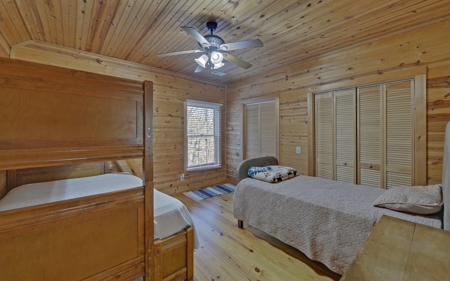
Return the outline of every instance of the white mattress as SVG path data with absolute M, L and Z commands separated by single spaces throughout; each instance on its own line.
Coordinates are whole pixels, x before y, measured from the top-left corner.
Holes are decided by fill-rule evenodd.
M 155 188 L 154 193 L 154 237 L 163 239 L 164 238 L 181 231 L 188 225 L 193 227 L 194 241 L 194 248 L 198 249 L 200 245 L 199 242 L 195 227 L 189 212 L 185 205 L 177 199 L 168 195 L 158 191 Z
M 142 179 L 127 173 L 112 173 L 97 176 L 56 181 L 23 185 L 13 189 L 6 196 L 0 200 L 0 211 L 4 211 L 72 199 L 139 187 L 143 185 Z M 194 248 L 198 249 L 199 243 L 193 222 L 187 209 L 179 200 L 154 189 L 154 237 L 163 239 L 182 230 L 187 226 L 192 226 L 194 231 Z

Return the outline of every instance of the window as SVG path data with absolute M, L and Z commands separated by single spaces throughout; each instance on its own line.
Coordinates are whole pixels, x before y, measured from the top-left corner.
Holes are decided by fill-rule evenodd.
M 221 167 L 220 130 L 221 125 L 220 118 L 220 112 L 221 104 L 200 101 L 192 100 L 187 100 L 186 103 L 185 118 L 186 122 L 185 153 L 185 165 L 186 171 L 190 171 L 217 168 Z

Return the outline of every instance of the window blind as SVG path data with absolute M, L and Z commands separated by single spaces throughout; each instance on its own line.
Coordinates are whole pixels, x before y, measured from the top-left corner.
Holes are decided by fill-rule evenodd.
M 221 167 L 221 150 L 220 146 L 221 140 L 221 120 L 220 115 L 221 104 L 194 100 L 186 100 L 185 118 L 186 122 L 185 137 L 185 167 L 186 171 L 200 170 L 204 169 L 217 168 Z

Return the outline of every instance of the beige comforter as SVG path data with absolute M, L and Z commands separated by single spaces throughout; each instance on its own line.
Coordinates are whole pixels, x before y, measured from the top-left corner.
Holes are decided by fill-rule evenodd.
M 383 191 L 382 189 L 305 176 L 298 177 L 279 183 L 269 183 L 252 179 L 244 179 L 238 184 L 234 196 L 234 217 L 261 230 L 300 250 L 310 258 L 321 262 L 334 272 L 343 274 L 349 266 L 382 215 L 386 215 L 439 228 L 442 224 L 439 216 L 422 216 L 409 214 L 373 207 L 373 202 Z

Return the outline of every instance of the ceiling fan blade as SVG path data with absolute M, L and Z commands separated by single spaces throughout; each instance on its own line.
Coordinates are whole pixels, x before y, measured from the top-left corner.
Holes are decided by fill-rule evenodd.
M 198 31 L 191 27 L 182 26 L 181 28 L 187 33 L 196 39 L 201 45 L 204 45 L 208 47 L 212 46 L 210 44 Z
M 220 45 L 220 49 L 226 51 L 228 51 L 240 49 L 253 48 L 263 47 L 263 43 L 258 39 L 253 39 L 255 40 L 248 40 L 235 42 L 229 43 L 224 44 Z
M 245 61 L 230 54 L 223 54 L 226 55 L 225 59 L 245 69 L 247 69 L 251 67 L 253 65 Z
M 158 57 L 164 57 L 168 56 L 179 55 L 195 53 L 202 53 L 205 51 L 201 50 L 184 50 L 186 51 L 181 51 L 166 53 L 162 53 L 155 55 Z
M 195 73 L 202 72 L 204 69 L 202 66 L 198 65 L 197 66 L 197 67 L 194 72 Z

